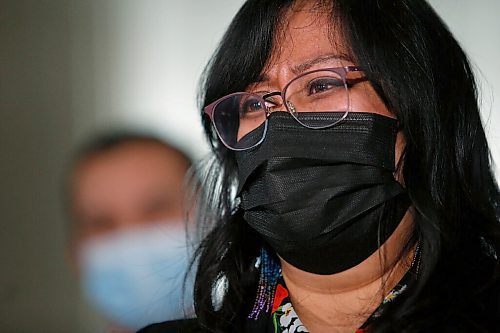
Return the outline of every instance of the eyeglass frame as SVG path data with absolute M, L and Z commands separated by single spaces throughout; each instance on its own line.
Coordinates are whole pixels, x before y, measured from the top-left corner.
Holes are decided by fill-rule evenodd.
M 320 127 L 314 127 L 308 126 L 299 121 L 290 109 L 286 99 L 286 91 L 291 84 L 302 77 L 316 72 L 327 71 L 333 72 L 339 75 L 343 81 L 346 90 L 348 91 L 349 88 L 347 78 L 347 74 L 351 72 L 356 72 L 363 71 L 362 67 L 358 66 L 339 66 L 341 67 L 323 68 L 305 72 L 298 75 L 288 82 L 281 91 L 276 91 L 267 93 L 262 96 L 258 94 L 249 92 L 237 92 L 226 95 L 203 107 L 204 113 L 208 115 L 216 132 L 218 137 L 227 148 L 234 151 L 243 151 L 251 149 L 261 144 L 266 139 L 268 119 L 271 113 L 278 112 L 287 112 L 301 125 L 307 128 L 314 129 L 322 129 L 334 126 L 345 119 L 349 112 L 350 105 L 349 94 L 348 97 L 348 101 L 347 108 L 343 116 L 333 123 L 331 124 Z M 256 143 L 250 147 L 244 148 L 237 148 L 229 146 L 222 137 L 215 123 L 213 115 L 216 107 L 223 101 L 236 95 L 248 95 L 255 96 L 265 106 L 266 104 L 266 98 L 274 96 L 280 96 L 282 100 L 286 110 L 280 110 L 270 111 L 270 107 L 265 108 L 265 118 L 264 123 L 265 127 L 261 139 Z M 352 79 L 356 82 L 350 83 L 353 85 L 367 80 L 367 77 L 356 79 Z

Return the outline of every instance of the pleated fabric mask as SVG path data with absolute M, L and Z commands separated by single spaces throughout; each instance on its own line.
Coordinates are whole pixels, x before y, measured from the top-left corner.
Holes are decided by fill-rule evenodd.
M 324 129 L 309 129 L 301 125 L 286 112 L 275 112 L 268 118 L 268 133 L 263 143 L 254 149 L 235 152 L 239 178 L 238 193 L 246 222 L 261 235 L 280 257 L 299 269 L 316 274 L 334 274 L 355 266 L 369 257 L 386 241 L 396 228 L 410 205 L 410 201 L 404 189 L 394 178 L 395 164 L 395 145 L 398 127 L 395 119 L 372 113 L 351 112 L 340 124 Z M 311 113 L 300 114 L 309 121 L 332 121 L 331 117 L 339 117 L 335 112 Z M 241 140 L 251 139 L 252 132 Z

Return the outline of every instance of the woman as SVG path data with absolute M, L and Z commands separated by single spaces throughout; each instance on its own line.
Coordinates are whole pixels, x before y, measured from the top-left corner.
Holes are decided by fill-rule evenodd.
M 436 13 L 424 0 L 378 1 L 346 0 L 290 1 L 248 0 L 233 20 L 206 71 L 202 93 L 205 129 L 216 155 L 205 186 L 209 188 L 205 211 L 213 211 L 201 220 L 208 233 L 201 246 L 194 300 L 200 327 L 209 332 L 493 332 L 500 331 L 499 283 L 500 217 L 499 207 L 500 195 L 490 167 L 488 147 L 479 116 L 474 79 L 467 58 Z

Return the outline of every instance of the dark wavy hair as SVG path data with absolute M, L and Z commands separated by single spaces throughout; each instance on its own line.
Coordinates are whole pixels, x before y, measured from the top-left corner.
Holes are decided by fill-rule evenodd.
M 374 89 L 399 121 L 406 140 L 402 173 L 405 186 L 413 204 L 414 235 L 419 241 L 422 255 L 418 279 L 405 296 L 397 299 L 373 328 L 374 332 L 428 332 L 449 330 L 455 332 L 489 332 L 499 315 L 499 304 L 500 194 L 492 172 L 490 155 L 478 108 L 476 84 L 467 56 L 433 9 L 424 0 L 317 0 L 315 4 L 331 17 L 331 29 L 342 37 L 352 58 L 361 66 Z M 200 218 L 200 226 L 206 235 L 199 249 L 199 265 L 195 287 L 195 303 L 197 314 L 203 326 L 214 332 L 239 331 L 255 298 L 258 273 L 253 265 L 263 243 L 260 237 L 245 223 L 235 197 L 236 173 L 234 153 L 221 144 L 208 118 L 202 115 L 204 127 L 215 157 L 206 164 L 204 211 L 209 212 Z M 281 32 L 283 16 L 296 0 L 248 0 L 234 18 L 201 79 L 200 108 L 229 93 L 245 90 L 250 83 L 256 81 L 267 63 L 272 50 L 280 46 L 274 44 L 276 34 Z M 222 283 L 226 291 L 224 298 L 214 297 L 213 289 Z

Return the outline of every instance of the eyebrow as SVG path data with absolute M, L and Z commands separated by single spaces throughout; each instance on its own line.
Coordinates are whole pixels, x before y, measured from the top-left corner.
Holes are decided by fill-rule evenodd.
M 315 65 L 329 62 L 333 60 L 341 60 L 349 62 L 353 62 L 352 58 L 346 54 L 328 54 L 309 59 L 302 63 L 292 67 L 291 70 L 296 76 L 306 71 Z M 254 84 L 262 83 L 270 80 L 267 74 L 262 74 L 256 82 L 252 82 Z
M 292 72 L 297 75 L 306 71 L 315 65 L 324 63 L 328 62 L 332 60 L 341 60 L 345 61 L 352 62 L 352 60 L 348 55 L 344 54 L 328 54 L 326 55 L 321 56 L 311 59 L 310 59 L 296 66 L 292 67 Z

